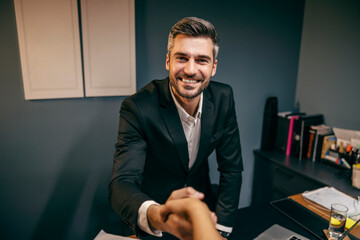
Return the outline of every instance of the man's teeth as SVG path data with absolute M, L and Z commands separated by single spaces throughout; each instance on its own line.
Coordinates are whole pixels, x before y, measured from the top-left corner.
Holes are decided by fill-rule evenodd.
M 197 81 L 195 80 L 186 79 L 182 79 L 183 82 L 190 83 L 197 83 Z

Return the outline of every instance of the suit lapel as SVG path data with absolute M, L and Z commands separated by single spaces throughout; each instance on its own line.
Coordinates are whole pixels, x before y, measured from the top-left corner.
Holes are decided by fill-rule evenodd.
M 197 171 L 195 170 L 200 166 L 206 155 L 209 147 L 210 140 L 212 133 L 214 125 L 215 117 L 214 109 L 214 105 L 211 99 L 211 96 L 208 90 L 204 90 L 203 103 L 203 107 L 201 115 L 201 132 L 199 148 L 196 160 L 191 170 Z
M 189 160 L 188 148 L 186 139 L 178 112 L 175 104 L 172 98 L 169 87 L 169 80 L 167 77 L 166 81 L 163 81 L 163 84 L 159 85 L 160 99 L 160 111 L 162 115 L 164 122 L 171 137 L 177 150 L 178 155 L 185 170 L 189 172 L 189 166 L 188 168 Z

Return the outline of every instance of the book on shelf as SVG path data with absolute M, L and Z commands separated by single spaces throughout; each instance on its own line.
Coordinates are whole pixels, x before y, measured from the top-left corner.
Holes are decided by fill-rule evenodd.
M 320 155 L 317 151 L 321 152 L 323 138 L 327 135 L 332 134 L 332 128 L 329 126 L 322 124 L 320 125 L 314 125 L 310 126 L 309 133 L 309 143 L 307 153 L 307 158 L 313 161 L 320 160 L 321 153 Z
M 308 143 L 309 141 L 306 157 L 309 159 L 311 159 L 311 156 L 314 146 L 316 131 L 315 129 L 310 128 L 309 131 L 309 138 Z
M 320 159 L 324 159 L 325 156 L 330 149 L 333 144 L 336 144 L 337 137 L 333 134 L 329 134 L 331 135 L 326 135 L 323 137 L 322 146 L 320 157 Z
M 316 125 L 322 125 L 324 122 L 324 118 L 322 114 L 306 115 L 305 113 L 283 112 L 279 112 L 278 115 L 277 134 L 276 136 L 275 147 L 280 150 L 285 152 L 287 156 L 291 155 L 296 157 L 300 159 L 306 158 L 313 159 L 318 158 L 312 154 L 316 154 L 318 149 L 317 129 Z M 322 132 L 324 127 L 324 129 L 329 127 L 321 126 Z M 310 128 L 314 125 L 313 129 Z

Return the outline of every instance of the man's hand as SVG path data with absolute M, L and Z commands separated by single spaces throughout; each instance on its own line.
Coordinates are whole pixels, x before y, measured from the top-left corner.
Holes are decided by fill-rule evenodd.
M 165 205 L 151 205 L 148 209 L 147 216 L 150 228 L 155 229 L 167 232 L 181 239 L 192 239 L 192 226 L 190 220 L 171 213 L 166 214 L 166 219 L 164 219 L 164 215 L 165 209 L 164 211 Z M 167 201 L 185 198 L 194 198 L 200 200 L 204 199 L 204 194 L 197 191 L 191 187 L 187 187 L 182 189 L 176 190 L 172 192 Z
M 217 218 L 214 212 L 211 212 L 205 203 L 197 199 L 192 198 L 188 198 L 186 199 L 169 200 L 162 206 L 165 206 L 160 209 L 160 213 L 164 222 L 168 220 L 169 215 L 174 214 L 178 215 L 183 218 L 190 221 L 195 218 L 197 214 L 202 214 L 209 217 L 208 218 L 211 220 L 211 224 L 215 226 L 217 222 Z

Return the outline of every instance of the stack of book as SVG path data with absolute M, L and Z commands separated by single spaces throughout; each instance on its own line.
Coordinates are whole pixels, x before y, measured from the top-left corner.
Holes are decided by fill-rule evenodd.
M 310 159 L 313 161 L 318 161 L 324 157 L 325 153 L 331 146 L 331 145 L 336 138 L 332 131 L 331 127 L 324 125 L 324 117 L 322 114 L 308 115 L 301 113 L 283 112 L 278 114 L 278 121 L 276 141 L 275 144 L 276 148 L 286 152 L 287 156 L 291 155 L 296 157 L 299 159 Z

